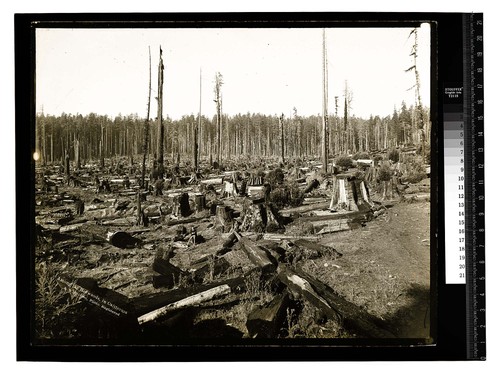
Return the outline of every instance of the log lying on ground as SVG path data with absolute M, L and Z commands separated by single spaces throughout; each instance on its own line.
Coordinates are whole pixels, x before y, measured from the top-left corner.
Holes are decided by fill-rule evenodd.
M 105 220 L 100 222 L 100 225 L 119 226 L 132 226 L 136 224 L 136 217 L 134 216 L 128 216 L 130 217 L 116 218 L 118 219 L 109 220 Z
M 295 244 L 295 245 L 309 250 L 318 253 L 319 255 L 323 255 L 327 254 L 333 256 L 334 260 L 342 256 L 343 254 L 339 252 L 335 249 L 321 244 L 316 243 L 303 239 L 299 239 L 292 242 Z
M 139 324 L 143 324 L 155 320 L 170 311 L 173 311 L 181 308 L 193 306 L 198 305 L 202 303 L 218 297 L 223 296 L 230 293 L 231 289 L 228 285 L 221 285 L 203 292 L 190 296 L 178 301 L 169 304 L 165 306 L 153 311 L 138 317 Z
M 160 301 L 164 301 L 161 305 L 153 310 L 143 314 L 138 317 L 139 324 L 143 324 L 157 319 L 166 313 L 180 308 L 198 305 L 215 298 L 229 294 L 231 292 L 237 293 L 244 289 L 244 278 L 239 278 L 233 279 L 207 285 L 201 285 L 188 289 L 177 290 L 158 296 L 147 296 L 146 299 L 140 298 L 134 300 L 137 311 L 144 310 L 144 304 L 151 306 Z
M 223 178 L 221 177 L 215 177 L 217 178 L 213 178 L 202 180 L 200 182 L 201 184 L 206 185 L 221 185 L 223 182 Z
M 324 209 L 328 209 L 330 205 L 330 204 L 329 200 L 328 202 L 320 202 L 312 203 L 304 205 L 297 207 L 289 208 L 280 210 L 279 213 L 284 216 L 290 216 L 290 215 L 303 213 L 315 210 Z
M 321 236 L 308 236 L 289 234 L 270 233 L 266 233 L 261 237 L 265 240 L 275 241 L 290 240 L 303 239 L 311 241 L 315 241 L 319 240 L 323 237 Z
M 320 295 L 316 292 L 309 281 L 303 277 L 299 276 L 296 272 L 281 264 L 278 269 L 278 276 L 282 283 L 286 285 L 292 293 L 300 295 L 325 314 L 327 318 L 340 323 L 342 318 L 338 312 Z
M 300 270 L 292 270 L 284 266 L 280 266 L 279 273 L 279 279 L 293 291 L 301 295 L 324 313 L 329 319 L 333 319 L 340 323 L 347 329 L 355 332 L 363 337 L 372 338 L 395 338 L 394 334 L 387 330 L 383 321 L 373 316 L 356 305 L 347 301 L 342 297 L 336 293 L 333 289 Z
M 271 301 L 263 307 L 258 307 L 255 309 L 248 315 L 246 325 L 250 337 L 255 338 L 275 338 L 279 333 L 279 331 L 282 327 L 286 317 L 286 311 L 290 301 L 287 293 L 282 294 L 277 296 Z
M 129 340 L 133 339 L 138 333 L 139 326 L 136 318 L 136 314 L 134 306 L 129 298 L 113 290 L 105 288 L 99 287 L 96 280 L 89 278 L 80 278 L 72 280 L 69 276 L 64 275 L 60 275 L 57 280 L 60 286 L 64 288 L 72 294 L 81 298 L 81 301 L 87 303 L 87 310 L 84 317 L 86 334 L 90 335 L 93 339 L 97 338 Z
M 66 233 L 78 230 L 85 224 L 83 223 L 76 223 L 78 224 L 74 224 L 63 226 L 60 227 L 59 230 L 60 233 Z
M 252 263 L 259 267 L 262 271 L 266 273 L 273 272 L 276 268 L 276 260 L 272 261 L 271 257 L 265 250 L 261 248 L 253 241 L 249 239 L 236 234 L 241 245 L 243 249 Z

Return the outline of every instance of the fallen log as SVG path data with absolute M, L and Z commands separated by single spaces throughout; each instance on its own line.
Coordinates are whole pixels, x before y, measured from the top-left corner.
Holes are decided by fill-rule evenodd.
M 86 223 L 76 223 L 78 224 L 74 224 L 63 226 L 60 227 L 59 230 L 60 233 L 66 233 L 78 230 Z
M 100 222 L 101 225 L 120 226 L 132 226 L 136 224 L 136 217 L 122 217 L 124 218 L 119 218 L 111 220 L 105 220 Z
M 243 249 L 252 263 L 261 268 L 263 272 L 267 273 L 272 272 L 276 269 L 276 261 L 274 258 L 274 263 L 271 259 L 271 256 L 263 249 L 259 247 L 256 243 L 247 238 L 242 237 L 235 232 L 238 239 L 241 244 Z
M 221 185 L 223 182 L 223 178 L 221 177 L 216 177 L 218 178 L 214 178 L 202 180 L 199 182 L 204 185 Z
M 368 338 L 393 338 L 396 336 L 387 329 L 385 323 L 380 319 L 373 316 L 358 306 L 346 300 L 335 292 L 333 289 L 300 270 L 292 270 L 281 265 L 279 274 L 280 280 L 284 283 L 293 291 L 300 294 L 315 306 L 321 310 L 328 318 L 334 319 L 341 324 L 347 329 Z
M 250 337 L 255 338 L 276 338 L 278 335 L 281 328 L 283 327 L 286 316 L 286 311 L 290 301 L 287 293 L 282 294 L 277 296 L 263 307 L 258 307 L 251 312 L 247 317 L 246 326 Z
M 289 216 L 294 214 L 298 214 L 308 212 L 315 210 L 328 209 L 330 206 L 330 202 L 316 202 L 314 203 L 306 204 L 299 207 L 295 207 L 291 208 L 283 209 L 279 211 L 281 215 L 285 216 Z
M 288 234 L 268 233 L 264 233 L 261 239 L 273 241 L 292 240 L 292 241 L 300 238 L 303 239 L 311 241 L 319 240 L 323 237 L 321 236 L 304 236 L 297 234 Z
M 278 269 L 278 276 L 282 283 L 286 285 L 293 294 L 300 295 L 325 314 L 327 318 L 337 322 L 341 322 L 341 317 L 337 311 L 320 295 L 316 292 L 309 281 L 298 275 L 293 271 L 284 265 L 280 265 Z
M 299 239 L 292 242 L 299 247 L 308 249 L 309 250 L 317 253 L 320 255 L 325 255 L 327 254 L 334 257 L 334 259 L 336 259 L 342 256 L 343 254 L 339 252 L 335 249 L 332 247 L 327 246 L 317 243 L 312 242 L 304 239 Z
M 198 305 L 202 303 L 218 297 L 223 296 L 231 292 L 231 288 L 228 284 L 224 284 L 185 298 L 175 302 L 169 304 L 165 306 L 138 317 L 139 324 L 143 324 L 155 320 L 168 312 L 181 308 Z
M 305 222 L 326 221 L 332 221 L 342 219 L 351 219 L 355 221 L 360 221 L 369 220 L 372 213 L 371 209 L 364 211 L 354 211 L 333 213 L 328 215 L 308 216 L 304 216 L 297 219 L 293 222 Z

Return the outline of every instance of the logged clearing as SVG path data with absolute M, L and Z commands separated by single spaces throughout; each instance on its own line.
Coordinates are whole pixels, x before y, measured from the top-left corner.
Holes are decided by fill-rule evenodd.
M 242 174 L 235 170 L 188 178 L 175 177 L 151 188 L 141 188 L 135 179 L 122 176 L 107 176 L 83 169 L 78 176 L 66 180 L 56 171 L 39 172 L 45 178 L 37 186 L 35 267 L 36 291 L 36 330 L 38 340 L 83 343 L 105 342 L 172 343 L 195 339 L 386 338 L 417 338 L 425 342 L 429 339 L 430 241 L 429 178 L 409 183 L 403 176 L 386 182 L 377 180 L 379 167 L 357 168 L 322 175 L 312 164 L 306 167 L 268 168 L 263 172 Z M 399 164 L 390 167 L 398 171 Z

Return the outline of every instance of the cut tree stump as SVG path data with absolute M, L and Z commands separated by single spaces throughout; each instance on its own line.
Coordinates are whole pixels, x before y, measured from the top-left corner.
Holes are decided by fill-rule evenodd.
M 164 277 L 159 277 L 153 280 L 154 285 L 165 287 L 172 287 L 179 282 L 180 277 L 185 274 L 181 269 L 171 264 L 168 259 L 157 258 L 153 261 L 152 269 Z
M 216 208 L 216 226 L 223 229 L 222 230 L 223 232 L 227 232 L 231 230 L 233 225 L 233 221 L 231 212 L 229 208 L 223 205 L 217 205 Z
M 115 232 L 109 232 L 107 236 L 107 241 L 114 246 L 124 249 L 127 248 L 133 248 L 139 245 L 141 241 L 130 234 L 126 232 L 120 231 Z
M 255 338 L 276 338 L 278 335 L 281 328 L 283 328 L 286 317 L 286 311 L 290 301 L 287 293 L 282 294 L 277 296 L 271 301 L 263 307 L 258 307 L 249 314 L 247 318 L 246 326 L 250 337 Z

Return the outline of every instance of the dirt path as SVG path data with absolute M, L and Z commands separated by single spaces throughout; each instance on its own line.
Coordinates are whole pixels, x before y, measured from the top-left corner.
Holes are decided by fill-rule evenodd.
M 364 227 L 353 231 L 341 232 L 325 237 L 321 242 L 338 250 L 345 255 L 342 258 L 330 261 L 324 258 L 308 261 L 305 267 L 323 281 L 331 286 L 348 300 L 367 309 L 372 314 L 386 320 L 398 337 L 429 337 L 429 321 L 430 251 L 429 233 L 430 225 L 430 205 L 426 201 L 417 203 L 398 203 L 384 214 L 370 222 Z

